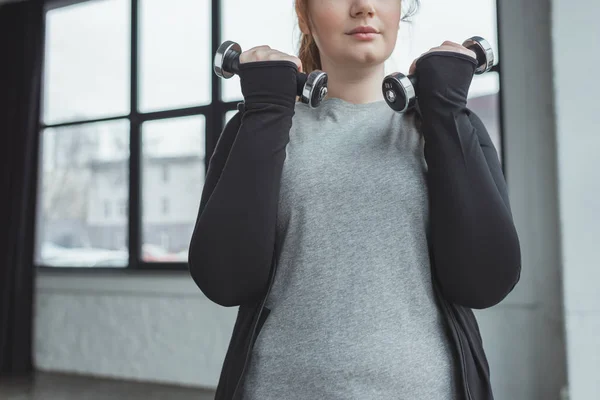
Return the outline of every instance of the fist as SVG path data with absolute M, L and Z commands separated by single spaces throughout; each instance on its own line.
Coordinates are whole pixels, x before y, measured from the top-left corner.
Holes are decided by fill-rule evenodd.
M 416 64 L 419 58 L 431 52 L 444 51 L 460 53 L 470 56 L 476 60 L 476 55 L 474 51 L 468 49 L 460 44 L 449 41 L 444 41 L 440 46 L 432 48 L 428 51 L 424 53 L 418 58 L 414 60 L 409 69 L 409 74 L 413 74 L 415 72 Z
M 283 60 L 291 61 L 297 65 L 299 71 L 302 72 L 302 64 L 300 59 L 296 56 L 287 54 L 271 48 L 267 45 L 263 45 L 261 46 L 257 46 L 245 51 L 240 54 L 239 61 L 240 64 L 260 61 Z

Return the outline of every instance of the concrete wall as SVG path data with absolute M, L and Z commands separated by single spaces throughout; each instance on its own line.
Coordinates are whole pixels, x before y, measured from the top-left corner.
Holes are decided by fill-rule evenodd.
M 495 308 L 477 313 L 482 326 L 485 347 L 490 360 L 494 387 L 498 399 L 557 399 L 566 380 L 560 273 L 560 249 L 557 196 L 556 146 L 552 86 L 552 56 L 550 38 L 550 4 L 548 0 L 499 1 L 500 32 L 504 125 L 504 147 L 507 177 L 512 208 L 521 242 L 523 265 L 521 281 L 509 298 Z
M 225 308 L 215 305 L 203 296 L 190 278 L 178 275 L 141 273 L 137 275 L 105 276 L 88 277 L 74 273 L 52 273 L 38 278 L 35 325 L 35 365 L 42 370 L 68 372 L 128 379 L 215 388 L 237 311 L 237 308 Z
M 600 2 L 590 0 L 576 3 L 563 0 L 552 0 L 552 44 L 554 56 L 554 81 L 557 148 L 559 171 L 559 193 L 565 318 L 566 322 L 569 385 L 571 399 L 600 399 L 600 262 L 597 251 L 600 244 L 600 82 L 598 71 L 600 60 Z

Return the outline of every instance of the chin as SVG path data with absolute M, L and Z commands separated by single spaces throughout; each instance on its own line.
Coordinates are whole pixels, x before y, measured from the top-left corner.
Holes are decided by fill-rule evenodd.
M 377 65 L 384 62 L 385 58 L 383 52 L 377 51 L 378 52 L 372 51 L 358 51 L 352 54 L 352 58 L 354 63 L 365 65 Z
M 338 65 L 372 66 L 384 63 L 387 58 L 387 50 L 382 46 L 373 46 L 371 48 L 356 46 L 346 46 L 341 47 L 336 51 L 335 55 L 332 55 L 331 59 L 335 60 L 335 64 Z

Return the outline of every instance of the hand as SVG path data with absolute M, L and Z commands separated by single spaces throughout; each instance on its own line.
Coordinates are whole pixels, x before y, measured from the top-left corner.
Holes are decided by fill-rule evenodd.
M 302 64 L 300 59 L 296 56 L 287 54 L 271 48 L 267 45 L 263 45 L 261 46 L 257 46 L 245 51 L 240 54 L 239 61 L 240 64 L 252 62 L 262 61 L 279 60 L 284 60 L 291 61 L 297 65 L 299 72 L 302 72 Z
M 467 55 L 471 57 L 476 60 L 476 55 L 474 51 L 468 49 L 460 44 L 449 41 L 444 41 L 441 46 L 435 47 L 424 53 L 418 58 L 414 60 L 409 69 L 409 75 L 411 75 L 415 72 L 417 60 L 426 54 L 433 52 L 440 51 L 444 51 L 460 53 Z

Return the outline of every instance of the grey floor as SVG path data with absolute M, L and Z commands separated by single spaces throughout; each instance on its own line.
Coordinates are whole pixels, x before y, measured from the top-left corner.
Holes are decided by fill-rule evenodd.
M 214 400 L 214 392 L 205 390 L 148 383 L 95 378 L 81 376 L 38 372 L 33 379 L 12 379 L 0 378 L 0 400 L 103 400 L 107 399 L 128 400 Z

